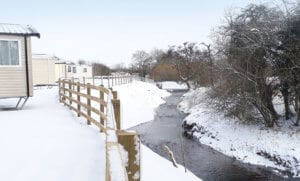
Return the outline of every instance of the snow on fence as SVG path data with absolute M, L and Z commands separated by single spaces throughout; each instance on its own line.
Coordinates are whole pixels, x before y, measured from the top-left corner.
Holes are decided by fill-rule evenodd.
M 97 86 L 87 83 L 74 82 L 74 80 L 63 79 L 58 81 L 59 89 L 59 101 L 77 113 L 78 117 L 82 116 L 87 120 L 87 124 L 92 124 L 98 127 L 99 131 L 106 134 L 106 176 L 105 174 L 106 181 L 140 181 L 140 143 L 139 136 L 134 132 L 130 132 L 122 130 L 121 129 L 120 101 L 118 98 L 117 92 L 106 88 L 103 86 Z
M 105 87 L 110 88 L 116 85 L 119 85 L 131 83 L 135 77 L 131 75 L 124 75 L 120 76 L 98 76 L 90 77 L 74 78 L 72 77 L 71 79 L 73 82 L 78 81 L 76 82 L 81 82 L 84 84 L 85 84 L 89 83 L 93 85 L 97 85 L 99 86 L 101 85 Z

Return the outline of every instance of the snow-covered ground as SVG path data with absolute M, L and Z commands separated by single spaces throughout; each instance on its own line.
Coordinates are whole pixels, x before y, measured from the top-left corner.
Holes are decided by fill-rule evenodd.
M 142 153 L 142 167 L 143 165 L 141 172 L 142 172 L 142 176 L 141 180 L 144 181 L 201 181 L 201 179 L 197 177 L 192 173 L 189 171 L 185 172 L 183 166 L 179 165 L 178 164 L 178 168 L 174 167 L 172 163 L 168 160 L 162 157 L 154 152 L 146 146 L 142 145 L 141 149 Z
M 164 98 L 171 94 L 166 91 L 158 88 L 153 84 L 140 81 L 133 81 L 133 83 L 116 86 L 112 88 L 117 91 L 121 102 L 122 129 L 127 129 L 136 125 L 153 120 L 155 113 L 155 109 L 161 104 L 165 103 Z
M 164 98 L 170 95 L 166 90 L 163 90 L 156 87 L 155 84 L 138 81 L 132 81 L 134 82 L 129 84 L 117 86 L 116 85 L 113 89 L 118 91 L 119 96 L 121 101 L 122 119 L 122 128 L 126 129 L 145 122 L 152 121 L 154 118 L 155 113 L 155 109 L 161 104 L 165 103 Z M 201 180 L 189 171 L 185 172 L 183 167 L 179 164 L 179 168 L 175 168 L 170 161 L 160 156 L 152 151 L 146 146 L 142 145 L 142 181 L 164 180 L 181 181 L 185 180 L 190 181 L 199 181 Z
M 300 177 L 300 128 L 295 127 L 290 124 L 286 124 L 279 128 L 267 129 L 263 126 L 249 125 L 244 125 L 237 122 L 237 120 L 225 118 L 222 114 L 218 113 L 208 106 L 205 97 L 206 90 L 208 89 L 202 88 L 195 90 L 193 90 L 185 94 L 182 101 L 179 105 L 179 109 L 190 114 L 185 118 L 185 122 L 189 125 L 192 125 L 190 129 L 190 133 L 203 144 L 205 144 L 225 154 L 236 158 L 241 161 L 264 166 L 272 167 L 282 171 L 288 169 L 296 176 Z M 277 105 L 276 107 L 281 107 Z
M 99 131 L 88 126 L 84 120 L 78 118 L 69 110 L 61 104 L 58 103 L 57 88 L 47 89 L 44 88 L 34 91 L 34 97 L 30 99 L 23 110 L 0 110 L 0 180 L 7 181 L 75 181 L 81 181 L 85 180 L 96 181 L 104 181 L 105 169 L 104 135 L 100 134 Z M 14 98 L 9 100 L 0 100 L 0 108 L 12 106 L 17 102 Z
M 50 89 L 43 87 L 34 91 L 34 97 L 30 99 L 24 109 L 19 111 L 11 110 L 7 110 L 6 107 L 12 107 L 16 104 L 16 99 L 0 100 L 0 180 L 11 181 L 54 181 L 81 181 L 85 180 L 94 181 L 98 181 L 105 180 L 105 138 L 103 134 L 99 133 L 99 130 L 87 125 L 85 120 L 77 117 L 75 113 L 58 102 L 57 87 Z M 127 128 L 153 119 L 156 107 L 165 102 L 162 99 L 170 94 L 166 91 L 159 89 L 153 84 L 136 81 L 133 83 L 116 87 L 122 100 L 123 116 L 123 128 Z M 142 145 L 142 181 L 165 180 L 180 181 L 184 180 L 199 181 L 200 179 L 195 176 L 190 172 L 185 173 L 183 167 L 175 168 L 170 161 L 161 157 L 146 147 Z
M 188 89 L 187 85 L 183 83 L 179 83 L 174 81 L 163 81 L 165 82 L 161 82 L 157 84 L 162 88 L 160 89 L 169 90 L 184 90 Z

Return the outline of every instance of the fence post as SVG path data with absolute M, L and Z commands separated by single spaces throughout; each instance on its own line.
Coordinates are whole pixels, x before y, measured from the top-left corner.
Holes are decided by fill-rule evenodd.
M 119 130 L 121 129 L 121 117 L 120 104 L 120 100 L 118 99 L 113 99 L 112 102 L 114 110 L 115 119 L 116 123 L 116 127 L 118 131 Z
M 65 80 L 62 81 L 63 87 L 63 95 L 62 99 L 64 102 L 66 98 L 65 99 L 66 94 L 65 85 Z M 65 101 L 64 103 L 66 105 Z
M 113 91 L 113 89 L 111 89 L 112 91 L 113 99 L 118 99 L 118 96 L 117 91 Z
M 59 91 L 58 89 L 59 100 L 60 104 L 62 102 L 61 93 L 61 81 L 60 77 L 58 81 L 58 85 Z
M 93 85 L 95 85 L 95 79 L 93 75 L 92 79 L 93 81 Z
M 141 180 L 140 165 L 140 140 L 138 134 L 137 134 L 133 132 L 128 132 L 120 130 L 118 130 L 118 141 L 124 148 L 128 153 L 128 163 L 126 168 L 128 175 L 128 180 L 131 181 L 139 181 Z
M 100 90 L 100 100 L 103 101 L 104 101 L 104 92 Z M 104 105 L 100 104 L 100 112 L 104 113 Z M 101 117 L 100 119 L 100 123 L 103 125 L 104 125 L 104 121 Z
M 110 80 L 109 76 L 107 76 L 108 84 L 108 88 L 110 88 Z
M 101 76 L 101 85 L 104 86 L 103 81 L 103 76 Z
M 72 77 L 71 81 L 72 79 L 72 87 L 71 85 L 73 91 L 75 86 L 73 83 L 74 83 L 74 77 Z
M 70 99 L 74 98 L 72 96 L 72 91 L 71 93 L 72 87 L 72 83 L 70 79 L 68 83 L 69 83 L 69 99 L 70 97 L 69 102 L 71 107 L 72 105 L 72 100 Z
M 120 100 L 118 98 L 117 91 L 112 91 L 113 97 L 112 102 L 114 110 L 115 119 L 116 123 L 116 127 L 118 131 L 119 130 L 121 129 L 121 115 L 120 104 Z
M 81 107 L 80 103 L 79 105 L 81 98 L 80 100 L 80 96 L 81 95 L 77 94 L 77 102 L 78 100 L 77 107 L 78 112 L 77 116 L 80 117 Z M 80 82 L 77 82 L 77 92 L 80 93 Z
M 83 77 L 83 82 L 85 88 L 86 86 L 86 82 L 85 77 Z
M 87 110 L 87 114 L 89 118 L 91 117 L 91 98 L 90 100 L 91 92 L 91 88 L 90 83 L 87 83 L 87 96 L 88 94 L 87 101 L 87 106 L 88 106 Z M 90 119 L 88 119 L 87 120 L 87 124 L 90 125 L 91 124 Z

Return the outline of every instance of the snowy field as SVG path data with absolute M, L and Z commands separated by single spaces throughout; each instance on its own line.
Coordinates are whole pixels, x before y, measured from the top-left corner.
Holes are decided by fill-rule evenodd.
M 155 86 L 155 84 L 138 81 L 132 81 L 134 82 L 129 84 L 117 86 L 116 85 L 113 89 L 118 91 L 118 96 L 119 94 L 121 102 L 122 118 L 122 128 L 126 129 L 145 122 L 152 121 L 154 118 L 155 113 L 155 109 L 161 104 L 165 103 L 164 99 L 171 94 Z M 201 180 L 189 171 L 185 172 L 183 167 L 179 164 L 179 168 L 175 168 L 170 161 L 160 156 L 152 151 L 146 146 L 142 145 L 142 178 L 143 181 L 165 180 L 178 181 L 199 181 Z
M 104 135 L 99 133 L 97 129 L 87 125 L 85 120 L 77 117 L 73 112 L 58 102 L 58 91 L 56 86 L 50 89 L 44 87 L 34 90 L 34 97 L 30 99 L 24 109 L 19 111 L 11 110 L 5 108 L 15 106 L 17 99 L 12 99 L 0 100 L 0 180 L 11 181 L 81 181 L 85 180 L 94 181 L 98 181 L 105 180 L 105 168 Z M 156 107 L 165 102 L 163 98 L 169 95 L 166 91 L 159 89 L 153 84 L 135 81 L 133 83 L 116 87 L 122 100 L 123 116 L 123 128 L 127 128 L 153 119 Z M 186 174 L 183 167 L 175 168 L 170 161 L 161 157 L 146 147 L 142 145 L 141 149 L 142 163 L 142 181 L 165 180 L 180 181 L 185 180 L 198 181 L 201 180 L 188 171 Z
M 199 88 L 201 89 L 191 91 L 185 94 L 183 99 L 178 107 L 183 111 L 190 114 L 184 120 L 190 125 L 195 124 L 191 130 L 193 137 L 199 140 L 203 144 L 205 144 L 225 154 L 236 158 L 241 161 L 264 166 L 272 167 L 282 171 L 286 170 L 290 170 L 294 176 L 300 177 L 300 129 L 291 125 L 291 123 L 282 125 L 283 126 L 271 129 L 266 129 L 263 125 L 259 126 L 253 125 L 245 125 L 239 124 L 236 120 L 227 118 L 211 109 L 206 103 L 205 98 L 206 88 Z M 280 107 L 278 104 L 276 107 Z
M 77 118 L 74 114 L 61 104 L 58 103 L 57 88 L 47 89 L 43 88 L 34 91 L 34 97 L 30 99 L 24 109 L 19 111 L 11 110 L 0 110 L 0 180 L 7 181 L 79 181 L 87 180 L 92 181 L 104 181 L 105 156 L 104 147 L 104 135 L 101 135 L 98 130 L 92 128 L 86 125 L 85 121 Z M 0 100 L 0 108 L 16 105 L 16 99 Z

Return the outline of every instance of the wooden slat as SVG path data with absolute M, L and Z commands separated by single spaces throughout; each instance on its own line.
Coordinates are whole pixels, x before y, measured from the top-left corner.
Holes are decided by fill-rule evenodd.
M 78 101 L 76 99 L 72 98 L 69 97 L 62 94 L 62 96 L 71 101 L 75 103 L 80 105 L 88 110 L 89 109 L 96 114 L 97 114 L 99 115 L 101 119 L 106 120 L 107 120 L 107 116 L 103 113 L 95 108 L 91 106 L 88 106 L 88 105 Z
M 107 102 L 99 98 L 94 96 L 90 96 L 86 94 L 71 90 L 67 88 L 62 88 L 62 90 L 64 90 L 68 92 L 70 92 L 77 95 L 84 97 L 88 99 L 90 99 L 106 107 L 107 106 Z
M 101 86 L 90 85 L 91 89 L 93 89 L 97 90 L 102 91 L 107 94 L 111 93 L 110 92 L 109 89 L 106 88 Z M 64 82 L 66 84 L 77 85 L 77 82 L 72 82 L 69 80 L 61 80 L 61 82 Z M 80 86 L 85 88 L 87 85 L 82 83 L 79 83 Z
M 85 118 L 90 121 L 100 129 L 102 130 L 100 131 L 105 131 L 107 130 L 104 125 L 103 125 L 99 122 L 98 122 L 94 119 L 91 117 L 90 117 L 86 114 L 85 113 L 78 110 L 76 110 L 78 109 L 68 104 L 64 101 L 63 102 L 64 104 L 72 110 L 76 112 L 78 114 L 79 114 Z

